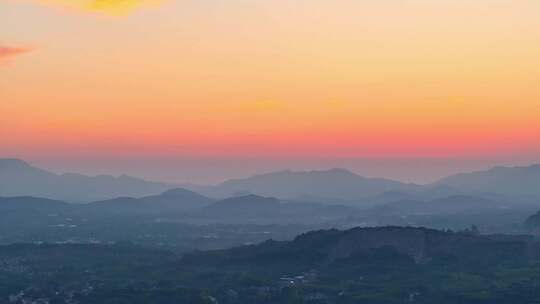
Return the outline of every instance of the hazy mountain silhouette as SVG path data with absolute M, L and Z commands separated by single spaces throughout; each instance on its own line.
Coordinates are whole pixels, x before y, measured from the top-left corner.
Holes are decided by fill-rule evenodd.
M 282 201 L 276 198 L 253 195 L 247 195 L 245 196 L 233 197 L 215 202 L 202 210 L 200 214 L 206 217 L 210 217 L 218 220 L 223 219 L 230 220 L 232 219 L 240 221 L 253 220 L 268 220 L 276 222 L 290 221 L 293 222 L 303 221 L 302 218 L 312 221 L 323 220 L 338 217 L 343 217 L 354 213 L 356 211 L 353 207 L 339 206 L 330 206 L 322 204 L 290 201 Z
M 88 209 L 96 211 L 106 211 L 110 213 L 155 213 L 178 212 L 202 208 L 211 204 L 214 200 L 189 190 L 179 188 L 175 188 L 158 195 L 148 196 L 140 198 L 122 197 L 107 200 L 99 201 L 88 204 Z
M 171 190 L 166 191 L 161 194 L 152 196 L 143 197 L 142 200 L 148 203 L 157 204 L 163 207 L 167 208 L 169 207 L 176 208 L 180 207 L 184 209 L 190 209 L 203 207 L 211 204 L 214 200 L 195 192 L 186 189 L 180 188 L 176 188 Z
M 254 217 L 263 217 L 276 214 L 279 210 L 281 203 L 278 199 L 263 197 L 255 195 L 249 195 L 245 196 L 235 197 L 221 200 L 207 207 L 204 214 L 213 216 L 226 217 L 237 216 L 241 217 L 245 216 Z
M 72 205 L 62 201 L 34 197 L 24 196 L 18 197 L 10 197 L 8 198 L 0 197 L 0 211 L 4 213 L 15 211 L 30 211 L 51 212 L 69 209 Z
M 435 183 L 423 186 L 379 178 L 367 178 L 343 169 L 334 169 L 323 171 L 285 171 L 262 174 L 240 179 L 229 180 L 214 186 L 186 185 L 184 188 L 218 199 L 250 194 L 283 199 L 340 204 L 353 204 L 357 206 L 371 206 L 399 200 L 414 200 L 425 201 L 457 195 L 467 195 L 486 198 L 507 203 L 522 200 L 527 203 L 531 202 L 530 197 L 540 197 L 540 164 L 527 167 L 498 167 L 485 171 L 459 174 L 442 179 Z M 86 202 L 104 200 L 120 197 L 145 197 L 153 195 L 155 199 L 165 203 L 170 197 L 173 193 L 154 195 L 175 187 L 170 184 L 149 181 L 124 175 L 117 177 L 107 175 L 91 176 L 70 173 L 56 174 L 32 166 L 23 161 L 15 159 L 0 159 L 0 196 L 33 196 L 75 202 Z M 175 195 L 188 195 L 183 201 L 186 205 L 191 194 L 184 192 Z
M 308 171 L 304 172 L 284 171 L 258 175 L 241 179 L 229 180 L 215 186 L 208 187 L 200 186 L 191 189 L 213 197 L 229 197 L 237 193 L 249 193 L 264 196 L 277 197 L 281 199 L 306 199 L 323 202 L 334 200 L 356 200 L 377 195 L 391 190 L 416 191 L 423 187 L 412 184 L 407 184 L 391 180 L 379 178 L 365 178 L 344 169 L 333 169 L 324 171 Z
M 446 186 L 436 186 L 426 185 L 413 190 L 392 190 L 384 192 L 378 195 L 366 198 L 353 202 L 349 202 L 349 204 L 354 203 L 358 206 L 369 208 L 373 206 L 378 206 L 399 201 L 428 201 L 455 196 L 465 195 L 466 194 Z
M 540 164 L 522 167 L 496 167 L 488 170 L 469 173 L 465 173 L 459 174 L 442 179 L 433 185 L 444 185 L 463 192 L 472 193 L 493 193 L 514 196 L 525 196 L 529 195 L 536 196 L 540 196 Z
M 61 174 L 55 174 L 32 166 L 22 160 L 14 159 L 0 159 L 0 196 L 33 196 L 77 202 L 86 202 L 105 199 L 122 196 L 139 197 L 160 193 L 175 186 L 163 183 L 145 181 L 145 180 L 124 175 L 116 177 L 106 175 L 92 176 L 71 173 Z
M 505 207 L 505 205 L 501 203 L 483 198 L 468 196 L 450 196 L 450 197 L 431 200 L 430 201 L 410 200 L 401 200 L 377 206 L 371 209 L 370 212 L 380 215 L 405 215 L 424 214 L 428 215 L 441 214 L 453 214 L 465 212 L 474 212 L 500 209 Z

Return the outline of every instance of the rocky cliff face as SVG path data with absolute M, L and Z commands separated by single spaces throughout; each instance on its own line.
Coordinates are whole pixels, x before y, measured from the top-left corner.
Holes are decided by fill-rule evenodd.
M 387 247 L 414 259 L 416 263 L 424 263 L 438 257 L 453 257 L 460 260 L 485 259 L 512 259 L 517 258 L 528 259 L 531 243 L 519 238 L 508 238 L 504 240 L 483 236 L 459 233 L 446 232 L 423 228 L 403 227 L 383 227 L 379 228 L 358 228 L 342 232 L 335 235 L 329 246 L 326 254 L 328 262 L 331 262 L 367 252 L 372 249 Z
M 533 215 L 526 219 L 526 220 L 524 223 L 525 228 L 534 233 L 539 233 L 540 231 L 540 212 L 537 212 L 537 213 Z
M 423 228 L 403 227 L 380 227 L 378 228 L 357 228 L 345 231 L 333 230 L 326 230 L 311 232 L 299 236 L 291 242 L 268 242 L 255 246 L 242 247 L 214 253 L 210 255 L 193 257 L 199 261 L 229 265 L 250 265 L 250 267 L 264 266 L 266 262 L 270 262 L 274 265 L 288 265 L 314 267 L 334 265 L 343 261 L 349 261 L 352 265 L 369 263 L 369 259 L 377 256 L 381 249 L 395 253 L 396 257 L 407 257 L 417 264 L 437 263 L 469 266 L 474 267 L 479 266 L 497 265 L 501 263 L 526 263 L 540 257 L 540 246 L 529 238 L 508 236 L 504 238 L 485 236 L 468 233 L 447 232 Z M 390 257 L 388 263 L 395 263 Z

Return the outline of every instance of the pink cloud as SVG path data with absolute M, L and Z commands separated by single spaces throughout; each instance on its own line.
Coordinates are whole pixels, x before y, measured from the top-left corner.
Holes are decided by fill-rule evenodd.
M 32 50 L 30 48 L 20 47 L 16 47 L 4 46 L 0 45 L 0 60 L 17 56 L 28 52 Z

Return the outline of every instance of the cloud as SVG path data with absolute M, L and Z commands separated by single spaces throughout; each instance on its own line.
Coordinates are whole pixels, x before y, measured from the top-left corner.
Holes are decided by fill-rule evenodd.
M 68 7 L 84 11 L 100 13 L 111 15 L 121 15 L 129 13 L 136 9 L 159 4 L 163 0 L 40 0 L 40 2 Z
M 32 50 L 29 48 L 4 46 L 0 45 L 0 60 L 1 60 L 17 56 L 28 52 Z
M 131 11 L 134 9 L 149 5 L 156 4 L 160 1 L 154 0 L 93 0 L 88 8 L 98 11 L 113 13 L 123 13 Z

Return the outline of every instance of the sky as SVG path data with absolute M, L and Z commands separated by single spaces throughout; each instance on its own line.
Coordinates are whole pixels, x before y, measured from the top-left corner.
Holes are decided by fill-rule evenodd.
M 0 157 L 19 157 L 54 171 L 76 171 L 86 173 L 126 173 L 161 180 L 204 183 L 273 170 L 345 167 L 366 176 L 383 176 L 407 181 L 427 182 L 449 174 L 501 165 L 522 165 L 540 161 L 540 2 L 535 0 L 275 0 L 1 0 L 0 5 Z

